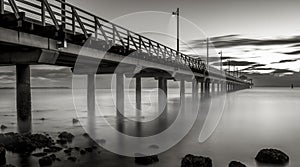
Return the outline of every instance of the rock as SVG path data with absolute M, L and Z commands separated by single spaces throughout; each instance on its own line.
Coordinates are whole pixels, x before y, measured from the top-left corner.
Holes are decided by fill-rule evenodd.
M 240 162 L 235 161 L 231 161 L 229 164 L 229 167 L 246 167 L 246 165 L 245 165 Z
M 51 154 L 49 157 L 53 160 L 51 161 L 55 161 L 57 157 L 56 156 L 55 154 Z
M 283 152 L 279 150 L 275 149 L 263 149 L 259 151 L 255 158 L 258 162 L 264 163 L 277 164 L 284 164 L 288 162 L 289 160 L 289 156 Z
M 73 148 L 77 151 L 80 151 L 80 148 L 79 147 L 75 147 Z
M 72 153 L 72 149 L 66 149 L 63 151 L 67 154 L 71 154 Z
M 47 120 L 44 118 L 39 119 L 42 121 L 43 121 Z
M 89 138 L 90 137 L 88 133 L 84 133 L 82 136 Z
M 75 157 L 68 157 L 68 161 L 69 160 L 73 162 L 74 162 L 78 159 Z
M 40 159 L 39 158 L 39 162 L 40 166 L 48 166 L 52 165 L 52 158 L 48 156 L 46 156 L 44 157 Z
M 93 148 L 89 147 L 84 149 L 86 150 L 84 151 L 91 152 L 93 151 Z
M 60 139 L 55 141 L 57 142 L 55 143 L 62 145 L 68 144 L 66 143 L 69 142 L 65 139 Z
M 31 155 L 37 157 L 42 157 L 47 155 L 47 152 L 41 152 L 39 153 L 35 153 Z
M 74 137 L 75 136 L 70 133 L 66 132 L 61 132 L 63 133 L 60 133 L 58 137 L 61 139 L 64 139 L 68 141 L 68 142 L 72 142 L 72 141 Z
M 79 120 L 75 118 L 74 117 L 72 121 L 73 123 L 74 124 L 75 124 L 79 122 Z
M 86 151 L 84 150 L 80 150 L 80 154 L 82 155 L 86 154 Z
M 0 167 L 14 167 L 16 166 L 9 164 L 5 164 L 7 165 L 3 165 Z
M 0 147 L 0 166 L 3 165 L 7 164 L 6 163 L 6 149 L 4 147 Z
M 157 155 L 153 155 L 151 156 L 137 157 L 135 157 L 135 161 L 137 164 L 146 165 L 152 164 L 158 162 L 159 160 L 158 156 Z
M 7 129 L 8 127 L 4 125 L 1 125 L 0 129 L 3 130 Z
M 15 133 L 6 133 L 4 136 L 3 141 L 1 138 L 2 143 L 8 151 L 10 151 L 14 153 L 27 154 L 29 154 L 39 148 L 40 149 L 46 147 L 51 146 L 54 144 L 52 139 L 51 138 L 41 134 L 30 134 L 22 135 Z
M 181 167 L 212 167 L 212 160 L 209 158 L 208 157 L 196 156 L 189 154 L 187 155 L 182 159 L 181 163 Z

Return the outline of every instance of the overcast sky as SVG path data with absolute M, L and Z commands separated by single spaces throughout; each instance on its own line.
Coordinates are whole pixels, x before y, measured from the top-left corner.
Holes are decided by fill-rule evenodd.
M 143 32 L 156 32 L 169 35 L 175 37 L 176 33 L 176 20 L 170 13 L 179 7 L 182 18 L 180 35 L 182 40 L 181 50 L 184 52 L 190 52 L 183 43 L 187 44 L 195 50 L 199 50 L 201 56 L 206 57 L 201 50 L 204 46 L 202 40 L 207 37 L 214 43 L 215 49 L 211 48 L 215 53 L 210 55 L 212 56 L 211 64 L 215 65 L 218 63 L 212 58 L 220 56 L 216 53 L 222 50 L 225 58 L 224 63 L 226 69 L 226 61 L 230 60 L 232 65 L 239 69 L 252 75 L 256 80 L 260 80 L 260 85 L 269 85 L 275 82 L 281 80 L 288 75 L 296 80 L 290 80 L 286 82 L 282 82 L 280 86 L 285 86 L 292 82 L 300 83 L 297 76 L 300 69 L 300 18 L 300 1 L 296 0 L 187 0 L 86 0 L 66 0 L 69 2 L 108 20 L 115 22 L 134 31 L 144 34 L 175 48 L 175 41 L 173 38 L 163 39 L 161 35 L 145 33 Z M 65 85 L 70 81 L 58 74 L 62 72 L 67 76 L 71 75 L 69 71 L 63 68 L 43 67 L 39 67 L 35 70 L 34 75 L 47 71 L 55 74 L 46 76 L 38 75 L 34 78 L 37 84 L 50 80 L 51 85 Z M 0 68 L 4 71 L 0 77 L 0 82 L 9 85 L 14 82 L 13 68 Z M 265 74 L 273 78 L 263 82 L 259 78 L 265 78 Z M 11 81 L 5 80 L 10 77 Z M 148 11 L 158 11 L 156 12 L 146 12 Z

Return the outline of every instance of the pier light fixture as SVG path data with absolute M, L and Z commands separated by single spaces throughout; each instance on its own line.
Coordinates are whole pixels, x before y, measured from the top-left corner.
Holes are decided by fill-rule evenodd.
M 176 16 L 177 18 L 177 55 L 179 55 L 179 49 L 180 51 L 179 44 L 180 46 L 179 41 L 179 33 L 180 27 L 179 23 L 180 25 L 179 19 L 180 15 L 180 11 L 178 7 L 177 10 L 174 12 L 172 12 L 172 16 Z

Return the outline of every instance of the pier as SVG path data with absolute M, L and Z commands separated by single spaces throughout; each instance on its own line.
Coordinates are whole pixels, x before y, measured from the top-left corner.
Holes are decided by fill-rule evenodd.
M 198 102 L 199 96 L 236 91 L 251 88 L 252 82 L 243 80 L 226 72 L 208 66 L 203 60 L 186 55 L 167 46 L 131 31 L 68 3 L 64 0 L 0 0 L 0 66 L 16 66 L 16 75 L 17 113 L 19 129 L 21 133 L 30 133 L 31 129 L 31 100 L 30 77 L 30 66 L 37 65 L 45 65 L 62 66 L 71 68 L 75 74 L 87 75 L 87 108 L 89 117 L 95 116 L 95 75 L 116 74 L 116 114 L 121 117 L 124 113 L 124 83 L 125 77 L 134 77 L 136 80 L 136 107 L 141 113 L 141 103 L 142 82 L 143 78 L 155 78 L 157 81 L 157 86 L 159 90 L 158 98 L 159 108 L 165 111 L 163 96 L 167 96 L 169 81 L 180 81 L 180 99 L 181 107 L 185 105 L 185 86 L 187 82 L 192 83 L 192 98 L 195 104 Z M 138 66 L 141 70 L 137 73 L 133 73 Z M 76 64 L 79 58 L 82 64 Z M 80 66 L 82 70 L 77 70 L 76 66 Z M 81 51 L 84 46 L 84 52 Z

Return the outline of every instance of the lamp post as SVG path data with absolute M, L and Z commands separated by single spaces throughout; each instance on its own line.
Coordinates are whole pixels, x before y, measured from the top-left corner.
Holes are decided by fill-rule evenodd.
M 223 54 L 222 49 L 219 53 L 220 55 L 220 59 L 221 63 L 220 64 L 220 69 L 222 72 L 222 64 L 223 66 L 222 61 Z
M 175 15 L 177 18 L 177 55 L 179 52 L 179 48 L 180 50 L 179 45 L 180 45 L 179 42 L 179 32 L 180 28 L 179 23 L 180 25 L 179 21 L 180 11 L 178 7 L 176 11 L 177 12 L 172 12 L 172 15 Z

